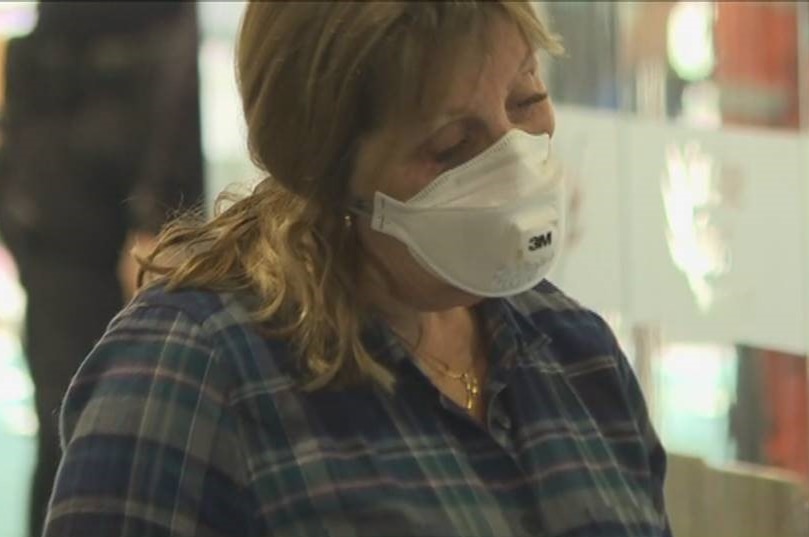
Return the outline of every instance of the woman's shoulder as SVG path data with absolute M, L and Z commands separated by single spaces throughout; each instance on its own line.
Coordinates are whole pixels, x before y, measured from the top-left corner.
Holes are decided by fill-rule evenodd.
M 240 325 L 247 313 L 231 296 L 199 290 L 169 291 L 155 287 L 142 292 L 116 317 L 75 374 L 61 406 L 60 419 L 64 470 L 55 484 L 50 535 L 65 535 L 68 527 L 76 529 L 74 534 L 98 534 L 78 528 L 127 527 L 177 529 L 171 510 L 181 503 L 194 508 L 205 503 L 210 495 L 216 505 L 231 504 L 222 512 L 244 514 L 247 521 L 253 508 L 246 487 L 248 471 L 244 458 L 237 455 L 241 445 L 239 421 L 234 412 L 234 396 L 254 378 L 251 355 L 230 353 L 228 349 L 252 340 L 246 327 Z M 239 518 L 218 521 L 215 516 L 198 518 L 199 512 L 190 512 L 189 519 L 207 534 L 224 534 Z M 95 467 L 105 469 L 101 473 L 86 470 Z M 134 515 L 130 505 L 142 506 Z M 182 503 L 174 492 L 182 490 Z M 204 530 L 212 522 L 217 529 Z M 141 525 L 130 524 L 137 517 Z M 199 488 L 203 478 L 207 486 Z
M 226 293 L 197 288 L 170 290 L 163 286 L 157 285 L 143 290 L 121 311 L 116 320 L 137 314 L 144 316 L 158 318 L 165 315 L 181 314 L 189 321 L 197 324 L 209 331 L 219 330 L 234 326 L 244 327 L 252 323 L 249 312 L 250 296 L 245 294 Z
M 113 320 L 74 376 L 63 410 L 66 432 L 71 431 L 70 422 L 80 416 L 82 409 L 93 400 L 108 394 L 147 399 L 156 394 L 182 393 L 182 401 L 194 401 L 202 392 L 212 400 L 230 404 L 244 391 L 263 383 L 286 389 L 294 386 L 289 366 L 291 354 L 285 341 L 266 338 L 251 317 L 250 297 L 199 289 L 169 290 L 162 287 L 153 287 L 139 293 Z
M 230 293 L 192 288 L 169 290 L 162 286 L 153 286 L 142 291 L 113 319 L 98 346 L 106 349 L 105 355 L 115 357 L 129 354 L 140 348 L 151 355 L 182 356 L 187 353 L 198 353 L 198 361 L 218 361 L 217 367 L 228 370 L 237 377 L 237 384 L 252 381 L 250 377 L 264 375 L 276 376 L 288 352 L 286 343 L 267 338 L 252 315 L 256 299 L 248 293 Z

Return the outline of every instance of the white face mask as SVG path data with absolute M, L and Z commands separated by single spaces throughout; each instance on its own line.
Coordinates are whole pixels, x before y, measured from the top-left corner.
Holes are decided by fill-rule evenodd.
M 560 167 L 549 158 L 550 140 L 549 135 L 532 135 L 520 130 L 512 130 L 488 149 L 469 161 L 440 175 L 419 193 L 405 202 L 398 201 L 380 192 L 375 193 L 372 211 L 360 202 L 351 210 L 370 217 L 372 229 L 396 238 L 408 246 L 410 253 L 423 267 L 455 287 L 475 295 L 493 297 L 514 295 L 534 287 L 546 276 L 559 254 L 563 230 L 564 189 Z

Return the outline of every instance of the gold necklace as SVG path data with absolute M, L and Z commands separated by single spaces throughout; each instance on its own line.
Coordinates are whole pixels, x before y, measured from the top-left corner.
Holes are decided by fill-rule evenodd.
M 425 356 L 418 359 L 430 367 L 435 371 L 453 380 L 460 381 L 463 385 L 466 397 L 465 409 L 470 413 L 473 409 L 480 391 L 478 380 L 474 372 L 475 360 L 473 360 L 467 370 L 463 372 L 452 371 L 446 364 L 436 359 L 429 358 Z
M 411 343 L 394 329 L 393 331 L 410 349 L 419 362 L 423 363 L 438 373 L 452 380 L 459 381 L 464 387 L 466 399 L 464 407 L 468 412 L 472 411 L 480 393 L 479 382 L 475 374 L 474 369 L 476 362 L 474 358 L 466 371 L 460 372 L 454 371 L 442 361 L 436 358 L 426 356 L 418 356 L 416 352 L 417 346 Z M 421 326 L 419 332 L 419 342 L 421 339 Z

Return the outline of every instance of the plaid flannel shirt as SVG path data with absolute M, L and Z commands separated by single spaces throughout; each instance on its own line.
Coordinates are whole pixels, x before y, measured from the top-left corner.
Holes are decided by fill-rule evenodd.
M 157 288 L 144 292 L 117 317 L 74 378 L 61 411 L 64 456 L 54 489 L 45 537 L 78 537 L 429 536 L 670 537 L 662 494 L 666 457 L 650 423 L 639 386 L 611 331 L 601 319 L 545 282 L 533 290 L 509 299 L 487 299 L 478 306 L 490 344 L 485 424 L 473 420 L 434 387 L 382 321 L 368 326 L 363 339 L 373 356 L 391 368 L 398 381 L 393 393 L 371 384 L 344 390 L 301 391 L 296 380 L 295 355 L 285 341 L 267 338 L 251 323 L 244 297 L 194 290 L 169 293 Z

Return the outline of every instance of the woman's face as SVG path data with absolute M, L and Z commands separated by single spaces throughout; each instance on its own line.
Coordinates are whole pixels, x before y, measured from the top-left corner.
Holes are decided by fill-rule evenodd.
M 517 128 L 533 134 L 554 133 L 554 117 L 552 105 L 540 76 L 536 58 L 515 25 L 503 18 L 492 21 L 487 33 L 490 46 L 483 58 L 460 58 L 461 63 L 435 115 L 405 124 L 385 125 L 364 139 L 360 145 L 351 187 L 355 196 L 369 201 L 377 190 L 401 201 L 411 198 L 441 174 L 467 161 L 483 151 L 511 130 Z M 475 304 L 480 298 L 453 287 L 422 267 L 410 254 L 406 246 L 395 238 L 372 230 L 366 216 L 355 220 L 371 273 L 373 285 L 381 285 L 396 299 L 421 310 L 438 310 Z

